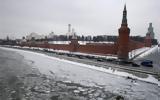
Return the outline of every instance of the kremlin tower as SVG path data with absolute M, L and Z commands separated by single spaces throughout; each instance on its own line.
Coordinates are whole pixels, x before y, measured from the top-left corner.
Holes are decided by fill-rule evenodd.
M 146 35 L 146 37 L 144 41 L 146 47 L 151 47 L 152 45 L 152 41 L 154 38 L 154 33 L 152 25 L 152 23 L 149 23 L 149 26 L 148 31 Z
M 154 29 L 151 22 L 150 24 L 149 22 L 149 26 L 148 31 L 146 35 L 146 36 L 150 36 L 152 40 L 153 38 L 154 40 L 155 34 L 153 30 Z
M 117 55 L 118 53 L 118 57 L 120 60 L 127 61 L 128 60 L 129 46 L 129 39 L 130 29 L 128 28 L 127 19 L 127 13 L 126 6 L 125 4 L 124 8 L 122 22 L 121 26 L 118 31 L 119 31 L 118 44 L 118 50 Z

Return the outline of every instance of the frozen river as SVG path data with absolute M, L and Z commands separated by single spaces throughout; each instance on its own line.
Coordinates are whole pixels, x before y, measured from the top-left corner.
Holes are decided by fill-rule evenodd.
M 146 80 L 155 81 L 155 83 L 159 82 L 151 76 L 150 76 L 146 79 L 136 80 L 138 79 L 130 79 L 130 77 L 138 78 L 130 74 L 123 72 L 113 71 L 110 69 L 106 69 L 88 65 L 84 64 L 77 63 L 70 61 L 53 57 L 50 57 L 46 55 L 38 53 L 27 51 L 0 47 L 1 57 L 1 63 L 3 63 L 3 52 L 9 52 L 5 54 L 16 55 L 14 54 L 22 56 L 21 60 L 26 63 L 32 67 L 32 69 L 38 69 L 42 74 L 46 75 L 63 82 L 66 82 L 78 84 L 89 87 L 98 87 L 99 89 L 103 89 L 104 91 L 108 91 L 111 93 L 121 95 L 126 99 L 133 100 L 159 100 L 160 96 L 160 87 L 156 84 L 153 84 L 146 82 L 140 80 Z M 8 64 L 9 67 L 13 64 Z M 16 56 L 15 58 L 11 60 L 16 60 Z M 125 77 L 130 76 L 129 79 Z M 76 91 L 79 93 L 80 89 Z M 103 95 L 102 97 L 99 99 L 103 99 Z M 15 66 L 13 65 L 13 67 L 17 67 Z M 8 58 L 10 58 L 9 55 Z M 14 70 L 14 69 L 15 68 L 11 69 Z

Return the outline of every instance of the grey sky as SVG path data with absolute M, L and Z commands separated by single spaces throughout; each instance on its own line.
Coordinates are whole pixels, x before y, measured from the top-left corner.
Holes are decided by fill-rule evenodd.
M 112 34 L 114 35 L 118 35 L 118 29 L 120 26 L 122 18 L 122 14 L 123 8 L 125 2 L 127 3 L 128 19 L 128 23 L 131 30 L 131 35 L 140 35 L 144 36 L 146 34 L 149 22 L 153 23 L 155 34 L 156 32 L 156 38 L 160 38 L 160 14 L 158 10 L 160 9 L 160 0 L 104 0 L 0 0 L 0 37 L 3 38 L 7 35 L 14 37 L 20 37 L 28 34 L 32 32 L 36 32 L 40 34 L 45 34 L 49 33 L 53 31 L 57 34 L 65 34 L 67 31 L 67 24 L 72 24 L 76 31 L 80 35 L 108 35 Z

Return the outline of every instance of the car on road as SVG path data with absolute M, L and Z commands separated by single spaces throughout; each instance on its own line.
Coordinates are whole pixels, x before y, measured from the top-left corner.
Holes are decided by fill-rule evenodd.
M 132 67 L 139 67 L 141 66 L 136 63 L 134 61 L 132 64 Z
M 153 61 L 149 60 L 145 60 L 141 62 L 141 65 L 148 67 L 153 67 Z

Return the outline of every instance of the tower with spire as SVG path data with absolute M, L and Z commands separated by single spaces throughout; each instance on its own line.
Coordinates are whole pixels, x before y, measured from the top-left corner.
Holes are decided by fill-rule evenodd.
M 151 22 L 150 24 L 149 22 L 149 26 L 148 31 L 146 35 L 146 37 L 149 36 L 152 38 L 150 39 L 154 39 L 154 34 L 155 36 L 154 30 L 153 32 L 154 29 Z
M 127 18 L 127 14 L 126 3 L 124 7 L 123 14 L 122 22 L 121 26 L 118 31 L 119 32 L 118 43 L 118 50 L 117 54 L 119 59 L 125 61 L 129 60 L 128 59 L 129 47 L 129 41 L 130 29 L 128 27 Z
M 152 45 L 152 39 L 154 39 L 154 33 L 152 25 L 152 23 L 149 23 L 149 26 L 148 31 L 145 38 L 144 42 L 146 47 L 151 47 Z

